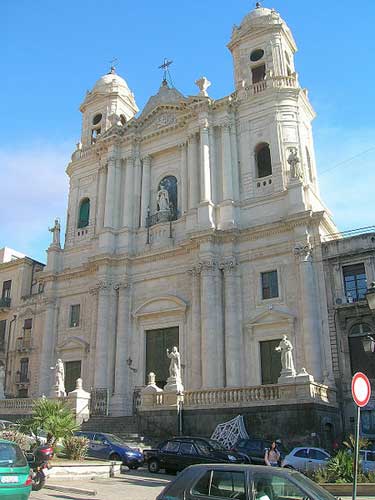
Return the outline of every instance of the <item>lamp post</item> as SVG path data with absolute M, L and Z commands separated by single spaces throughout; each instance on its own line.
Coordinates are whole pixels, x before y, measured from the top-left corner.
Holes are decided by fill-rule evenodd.
M 369 306 L 370 310 L 375 311 L 375 281 L 371 283 L 371 284 L 365 295 Z

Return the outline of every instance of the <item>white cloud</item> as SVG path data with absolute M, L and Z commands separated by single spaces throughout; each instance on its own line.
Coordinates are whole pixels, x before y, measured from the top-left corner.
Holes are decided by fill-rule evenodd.
M 65 170 L 69 160 L 73 141 L 59 144 L 35 143 L 18 148 L 0 149 L 0 175 L 1 197 L 0 224 L 0 247 L 9 246 L 30 256 L 42 261 L 46 260 L 45 250 L 50 242 L 50 235 L 47 228 L 52 226 L 55 217 L 60 217 L 61 221 L 65 222 L 68 187 L 68 179 Z
M 318 175 L 322 198 L 333 214 L 334 219 L 340 230 L 351 229 L 375 225 L 373 203 L 375 180 L 375 129 L 345 129 L 339 128 L 315 128 L 315 142 L 318 170 Z

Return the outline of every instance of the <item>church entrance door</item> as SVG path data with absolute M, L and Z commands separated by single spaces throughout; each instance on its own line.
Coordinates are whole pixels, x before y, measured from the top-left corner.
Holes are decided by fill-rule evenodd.
M 262 381 L 262 385 L 269 384 L 277 384 L 278 379 L 282 370 L 280 353 L 274 350 L 280 344 L 280 339 L 276 339 L 278 340 L 264 341 L 260 342 L 261 369 Z
M 171 328 L 148 330 L 146 332 L 146 359 L 145 382 L 147 385 L 148 381 L 147 379 L 150 372 L 154 372 L 156 376 L 156 384 L 161 388 L 163 388 L 169 376 L 169 366 L 170 362 L 166 354 L 167 347 L 170 351 L 175 346 L 179 348 L 179 327 L 171 327 Z
M 68 393 L 76 389 L 76 380 L 81 377 L 81 362 L 80 360 L 78 361 L 71 361 L 65 362 L 65 389 L 66 393 Z

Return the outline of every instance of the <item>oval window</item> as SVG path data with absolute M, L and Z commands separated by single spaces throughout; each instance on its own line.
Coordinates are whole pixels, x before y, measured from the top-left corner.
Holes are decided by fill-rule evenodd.
M 96 114 L 93 119 L 93 125 L 94 125 L 98 124 L 101 120 L 102 118 L 102 114 L 100 113 L 98 114 Z
M 250 60 L 254 62 L 259 60 L 263 57 L 264 53 L 264 50 L 262 49 L 257 49 L 253 51 L 250 56 Z

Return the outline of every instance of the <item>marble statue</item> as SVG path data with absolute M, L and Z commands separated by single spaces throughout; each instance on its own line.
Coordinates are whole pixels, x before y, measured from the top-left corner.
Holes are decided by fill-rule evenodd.
M 55 370 L 55 395 L 57 395 L 57 397 L 64 397 L 66 396 L 65 387 L 65 374 L 64 365 L 61 359 L 58 359 L 55 366 L 50 368 Z
M 281 360 L 282 370 L 281 374 L 286 375 L 295 376 L 296 372 L 294 366 L 293 358 L 292 354 L 293 346 L 285 334 L 282 338 L 279 345 L 275 349 L 276 351 L 281 353 Z
M 171 352 L 167 348 L 167 357 L 171 360 L 169 368 L 169 374 L 171 378 L 175 378 L 177 380 L 181 380 L 181 371 L 180 354 L 176 346 L 174 346 Z
M 290 166 L 291 176 L 293 178 L 298 179 L 302 178 L 302 172 L 300 166 L 300 159 L 298 158 L 297 149 L 295 148 L 291 148 L 289 149 L 290 153 L 287 160 L 287 161 Z
M 3 365 L 0 365 L 0 399 L 5 399 L 4 387 L 5 383 L 5 369 Z
M 211 83 L 206 77 L 202 76 L 202 77 L 195 81 L 195 83 L 198 87 L 200 91 L 198 95 L 206 97 L 208 96 L 207 90 L 211 85 Z
M 58 219 L 56 217 L 54 224 L 55 225 L 51 228 L 49 228 L 49 230 L 53 235 L 53 239 L 51 245 L 54 246 L 60 247 L 60 235 L 61 227 Z
M 158 207 L 159 207 L 158 211 L 168 211 L 169 209 L 169 194 L 167 190 L 165 188 L 164 184 L 160 184 L 160 189 L 158 192 L 157 199 Z

